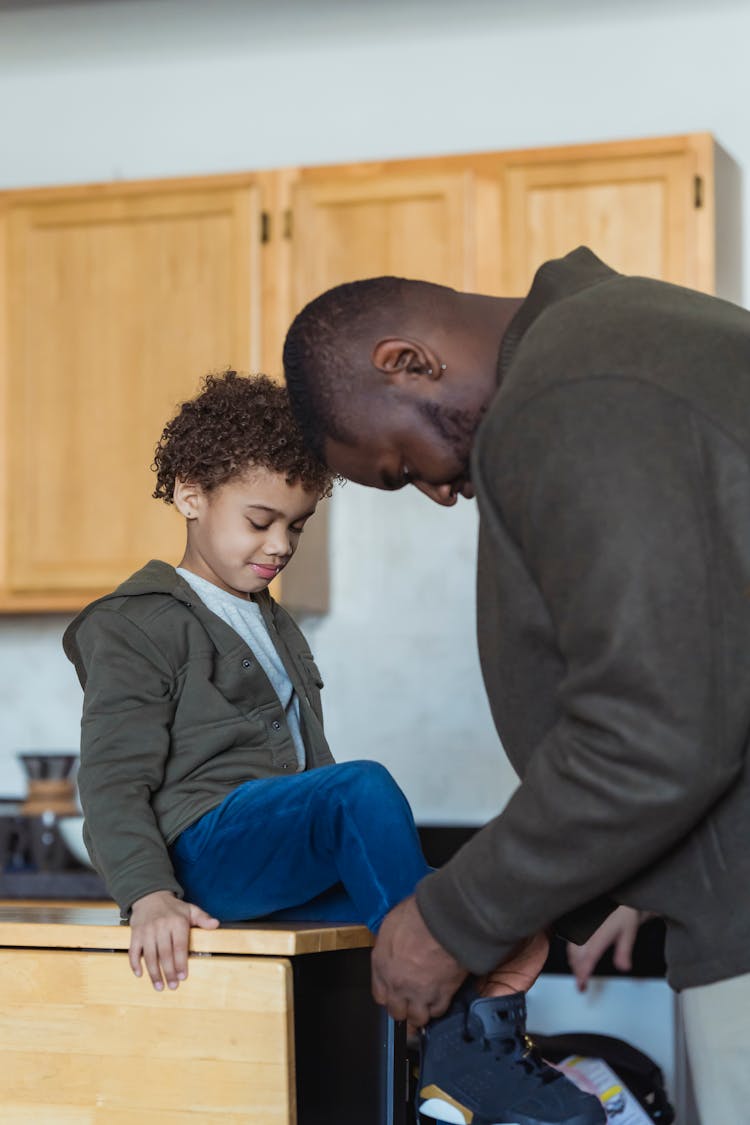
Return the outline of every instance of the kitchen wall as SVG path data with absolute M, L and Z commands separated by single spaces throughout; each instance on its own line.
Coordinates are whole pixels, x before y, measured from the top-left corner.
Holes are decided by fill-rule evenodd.
M 590 141 L 710 129 L 742 170 L 750 164 L 750 70 L 746 62 L 750 9 L 742 0 L 716 0 L 710 7 L 695 0 L 525 0 L 348 0 L 212 0 L 93 0 L 87 3 L 0 3 L 0 187 L 229 171 L 237 169 Z M 332 514 L 332 610 L 324 620 L 307 626 L 325 678 L 329 734 L 338 757 L 374 757 L 387 763 L 403 784 L 421 820 L 483 822 L 501 806 L 514 785 L 489 719 L 473 649 L 473 588 L 476 518 L 471 503 L 443 512 L 416 493 L 388 496 L 347 485 L 334 499 Z M 60 649 L 63 617 L 0 618 L 0 794 L 20 792 L 24 786 L 13 756 L 16 749 L 75 745 L 81 694 Z M 734 259 L 750 263 L 746 230 L 732 232 Z M 731 295 L 747 284 L 747 267 Z

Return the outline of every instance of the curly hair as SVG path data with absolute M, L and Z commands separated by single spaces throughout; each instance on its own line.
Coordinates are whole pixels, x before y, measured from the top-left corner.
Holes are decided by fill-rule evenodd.
M 200 394 L 181 404 L 175 416 L 166 424 L 156 448 L 152 468 L 158 475 L 153 497 L 173 504 L 176 478 L 197 484 L 208 493 L 255 466 L 284 475 L 288 484 L 301 483 L 305 489 L 325 497 L 330 496 L 335 477 L 305 445 L 291 409 L 286 388 L 264 375 L 241 376 L 232 369 L 219 374 L 209 374 L 202 381 Z

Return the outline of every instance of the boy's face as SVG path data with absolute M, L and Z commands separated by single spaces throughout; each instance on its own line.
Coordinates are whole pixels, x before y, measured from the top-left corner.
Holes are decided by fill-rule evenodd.
M 178 481 L 175 490 L 175 505 L 188 521 L 188 539 L 186 552 L 181 565 L 232 594 L 246 596 L 264 590 L 291 559 L 307 519 L 314 513 L 319 498 L 317 493 L 306 490 L 301 483 L 288 485 L 283 475 L 253 466 L 243 474 L 208 492 L 195 485 Z

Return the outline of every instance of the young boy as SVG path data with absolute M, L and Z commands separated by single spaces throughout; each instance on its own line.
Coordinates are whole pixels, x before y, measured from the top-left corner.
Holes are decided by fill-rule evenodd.
M 156 497 L 174 505 L 186 520 L 187 548 L 177 568 L 155 560 L 80 614 L 65 632 L 64 647 L 85 689 L 79 782 L 88 851 L 131 927 L 130 965 L 138 977 L 144 964 L 156 990 L 175 988 L 186 976 L 189 926 L 214 927 L 221 922 L 265 917 L 364 922 L 375 932 L 387 911 L 409 894 L 427 870 L 409 806 L 387 770 L 372 762 L 334 763 L 323 732 L 320 692 L 322 682 L 306 642 L 288 614 L 271 598 L 267 587 L 289 562 L 320 497 L 331 495 L 331 475 L 303 450 L 283 388 L 264 377 L 243 378 L 231 372 L 206 378 L 201 395 L 183 405 L 164 431 L 155 455 Z
M 89 605 L 68 627 L 63 644 L 84 688 L 79 784 L 88 851 L 131 927 L 130 966 L 141 977 L 143 962 L 155 989 L 174 988 L 187 977 L 189 928 L 262 917 L 364 923 L 376 934 L 384 917 L 428 873 L 409 806 L 387 770 L 366 760 L 335 765 L 323 732 L 319 674 L 301 631 L 268 593 L 268 585 L 288 564 L 320 497 L 331 495 L 331 475 L 305 451 L 283 388 L 262 376 L 243 378 L 229 372 L 206 378 L 201 395 L 183 405 L 164 431 L 156 451 L 157 497 L 174 504 L 186 521 L 187 543 L 179 567 L 153 560 L 110 594 Z M 418 1106 L 425 1118 L 483 1125 L 511 1119 L 522 1125 L 587 1125 L 604 1120 L 591 1101 L 528 1050 L 523 994 L 482 998 L 472 983 L 460 990 L 446 1015 L 429 1022 L 424 1034 Z

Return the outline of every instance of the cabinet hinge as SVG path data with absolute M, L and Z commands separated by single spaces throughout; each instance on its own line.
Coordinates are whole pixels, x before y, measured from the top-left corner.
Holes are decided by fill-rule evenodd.
M 697 210 L 703 207 L 704 199 L 704 184 L 703 177 L 696 175 L 694 177 L 694 206 Z
M 283 228 L 283 237 L 290 240 L 293 236 L 293 213 L 291 209 L 287 209 L 284 213 Z
M 262 211 L 260 218 L 260 239 L 261 243 L 266 243 L 270 241 L 271 217 L 269 211 Z

